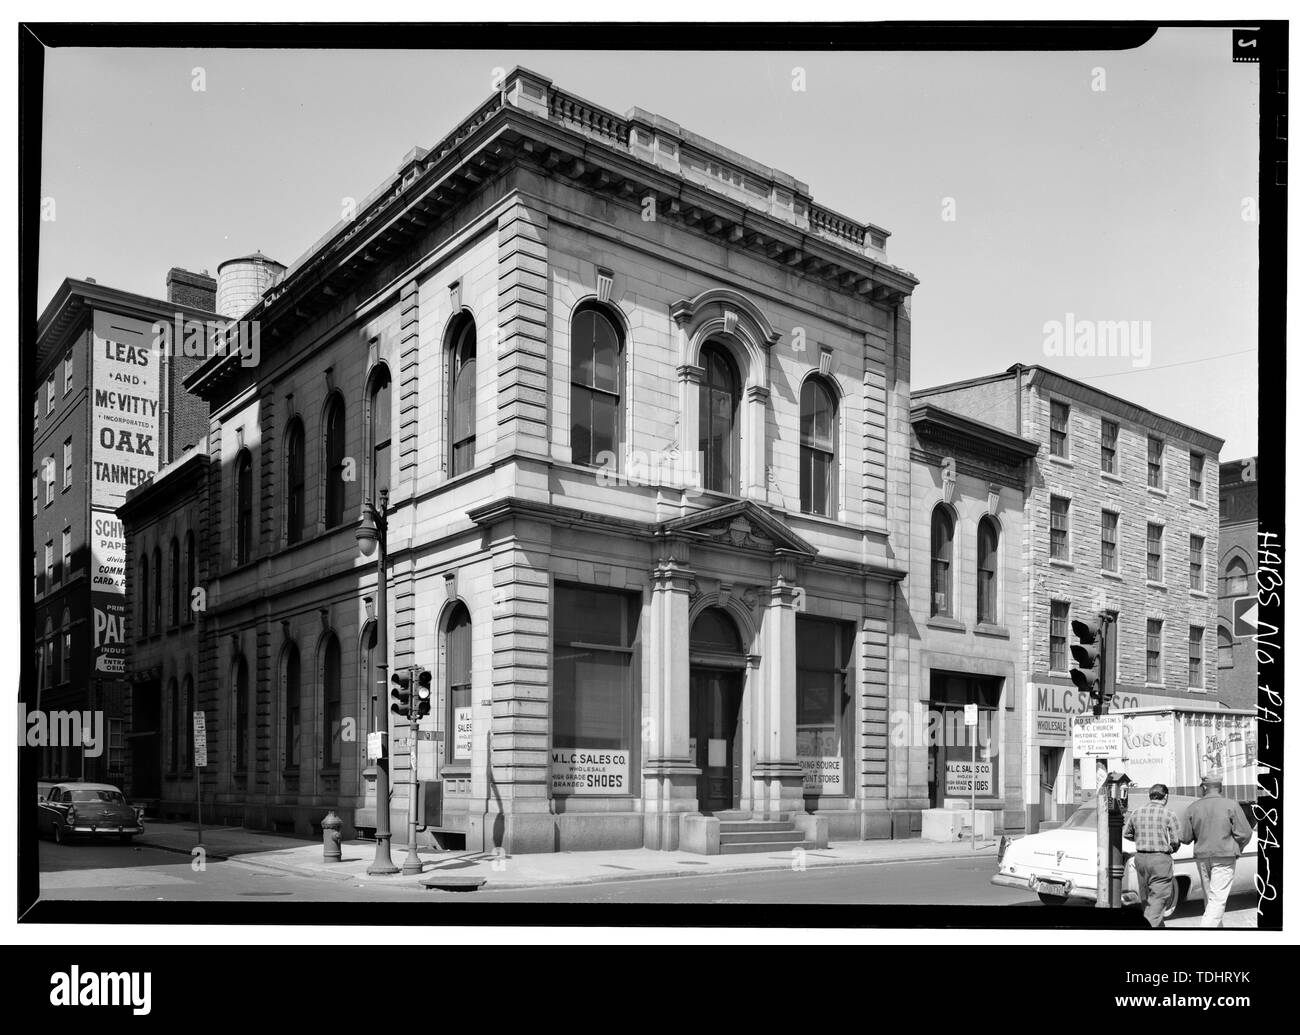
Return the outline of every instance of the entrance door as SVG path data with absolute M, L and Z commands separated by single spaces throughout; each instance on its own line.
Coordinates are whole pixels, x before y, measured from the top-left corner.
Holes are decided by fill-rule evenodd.
M 1039 792 L 1041 816 L 1042 822 L 1055 822 L 1057 818 L 1056 785 L 1063 751 L 1059 748 L 1040 748 Z
M 697 790 L 700 811 L 705 814 L 738 807 L 740 790 L 741 734 L 740 713 L 742 672 L 736 671 L 692 668 L 690 729 L 695 752 L 695 762 L 702 770 Z

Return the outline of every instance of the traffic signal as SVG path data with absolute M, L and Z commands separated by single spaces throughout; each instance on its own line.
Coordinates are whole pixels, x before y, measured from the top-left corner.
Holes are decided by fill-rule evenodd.
M 1106 638 L 1105 633 L 1106 616 L 1100 613 L 1089 618 L 1072 620 L 1071 627 L 1078 642 L 1069 647 L 1077 667 L 1070 670 L 1070 677 L 1079 690 L 1088 693 L 1093 697 L 1095 714 L 1105 714 L 1108 710 L 1110 698 L 1113 694 L 1113 687 L 1107 685 L 1105 659 Z
M 417 707 L 416 715 L 420 720 L 430 714 L 431 708 L 431 672 L 426 669 L 420 669 L 417 679 Z
M 393 674 L 392 679 L 393 686 L 390 694 L 392 702 L 390 709 L 392 713 L 406 718 L 410 718 L 411 708 L 412 682 L 410 670 L 399 670 Z

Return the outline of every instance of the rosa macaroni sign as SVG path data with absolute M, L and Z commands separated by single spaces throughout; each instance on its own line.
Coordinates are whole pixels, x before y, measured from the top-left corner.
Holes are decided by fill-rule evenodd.
M 615 795 L 628 793 L 629 754 L 628 750 L 593 750 L 577 748 L 552 748 L 551 753 L 551 792 L 556 795 Z

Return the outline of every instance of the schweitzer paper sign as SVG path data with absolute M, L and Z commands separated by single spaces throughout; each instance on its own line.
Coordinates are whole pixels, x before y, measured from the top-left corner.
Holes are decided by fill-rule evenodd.
M 116 510 L 130 490 L 151 480 L 158 472 L 160 352 L 154 345 L 152 325 L 129 317 L 95 311 L 93 324 L 92 393 L 92 506 Z
M 125 542 L 121 520 L 110 510 L 91 509 L 91 587 L 94 657 L 94 672 L 110 675 L 121 674 L 125 672 Z

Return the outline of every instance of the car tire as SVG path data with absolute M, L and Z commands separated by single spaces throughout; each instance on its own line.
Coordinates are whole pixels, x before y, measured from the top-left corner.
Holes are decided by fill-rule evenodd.
M 1189 879 L 1180 877 L 1173 880 L 1173 890 L 1162 915 L 1162 920 L 1167 920 L 1171 918 L 1187 894 L 1189 883 Z
M 53 830 L 55 843 L 61 845 L 65 844 L 68 841 L 63 828 L 60 824 L 55 824 Z
M 1044 905 L 1055 906 L 1063 906 L 1067 900 L 1064 897 L 1047 894 L 1040 892 L 1038 896 Z

